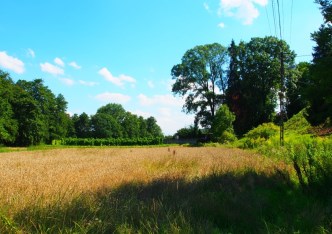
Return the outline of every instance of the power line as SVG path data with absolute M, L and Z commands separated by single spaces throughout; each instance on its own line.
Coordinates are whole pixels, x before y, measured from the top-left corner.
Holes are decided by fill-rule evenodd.
M 271 36 L 272 34 L 271 27 L 268 13 L 267 7 L 265 5 L 265 10 L 268 22 L 269 29 Z
M 276 22 L 275 9 L 275 5 L 274 0 L 270 1 L 272 2 L 272 10 L 274 23 L 275 35 L 277 38 L 277 26 Z
M 278 12 L 279 26 L 280 39 L 282 40 L 282 31 L 281 22 L 280 7 L 279 0 L 277 0 L 277 6 Z
M 292 44 L 292 28 L 293 24 L 292 26 L 293 22 L 293 2 L 294 4 L 293 0 L 291 0 L 291 10 L 290 25 L 290 44 Z

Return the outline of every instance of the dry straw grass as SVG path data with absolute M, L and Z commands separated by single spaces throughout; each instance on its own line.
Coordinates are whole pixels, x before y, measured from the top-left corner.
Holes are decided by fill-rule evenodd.
M 270 174 L 274 173 L 276 168 L 283 170 L 287 169 L 283 163 L 271 163 L 270 159 L 248 152 L 236 149 L 206 147 L 202 148 L 174 147 L 170 148 L 76 148 L 41 151 L 0 153 L 0 206 L 5 206 L 9 213 L 14 213 L 25 207 L 39 202 L 45 205 L 61 201 L 66 202 L 82 193 L 94 192 L 104 188 L 111 189 L 127 182 L 133 182 L 148 183 L 159 178 L 182 179 L 189 180 L 206 176 L 216 172 L 220 173 L 233 172 L 239 173 L 248 169 L 252 169 L 258 173 Z

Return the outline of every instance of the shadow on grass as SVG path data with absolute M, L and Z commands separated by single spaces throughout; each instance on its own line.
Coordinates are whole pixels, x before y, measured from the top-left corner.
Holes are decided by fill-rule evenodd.
M 332 206 L 326 207 L 326 203 L 304 194 L 293 186 L 287 178 L 277 173 L 271 176 L 261 175 L 254 172 L 247 172 L 241 175 L 231 173 L 223 174 L 216 174 L 188 182 L 181 179 L 159 179 L 148 184 L 132 183 L 123 185 L 116 189 L 109 189 L 105 188 L 95 193 L 88 193 L 84 194 L 65 205 L 55 204 L 49 207 L 36 206 L 27 208 L 15 216 L 13 220 L 19 230 L 29 233 L 121 233 L 256 233 L 292 233 L 297 232 L 306 233 L 327 232 L 331 231 L 331 210 Z

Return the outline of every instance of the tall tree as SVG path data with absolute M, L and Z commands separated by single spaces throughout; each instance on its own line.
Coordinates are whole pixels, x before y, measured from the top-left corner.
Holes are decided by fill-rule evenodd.
M 119 138 L 123 136 L 123 130 L 121 125 L 112 115 L 105 113 L 96 113 L 91 119 L 93 131 L 93 136 L 97 138 Z
M 324 17 L 326 23 L 321 25 L 318 31 L 314 32 L 311 36 L 313 41 L 315 41 L 316 45 L 313 52 L 313 64 L 311 67 L 310 85 L 307 90 L 307 98 L 309 99 L 310 107 L 308 112 L 309 114 L 309 119 L 312 124 L 319 124 L 324 122 L 328 118 L 332 118 L 332 27 L 331 23 L 332 15 L 332 4 L 331 0 L 319 0 L 315 2 L 320 3 L 322 13 Z
M 14 84 L 9 75 L 9 74 L 4 72 L 0 70 L 0 126 L 0 145 L 5 144 L 11 144 L 15 141 L 18 131 L 18 125 L 17 121 L 14 117 L 14 112 L 12 106 L 14 99 Z
M 147 132 L 147 136 L 150 137 L 161 137 L 163 136 L 162 131 L 158 124 L 157 123 L 156 119 L 154 117 L 150 117 L 146 119 Z
M 227 53 L 226 48 L 216 43 L 212 44 L 197 46 L 187 51 L 184 55 L 180 64 L 174 66 L 171 73 L 173 78 L 175 81 L 172 88 L 172 92 L 186 98 L 183 110 L 187 113 L 196 113 L 196 121 L 200 123 L 203 127 L 210 128 L 216 112 L 217 108 L 222 102 L 227 86 L 227 77 L 224 71 L 224 67 L 227 61 Z
M 287 117 L 290 118 L 294 115 L 301 111 L 304 108 L 308 106 L 308 102 L 306 98 L 304 97 L 305 93 L 305 89 L 307 88 L 309 84 L 310 74 L 310 68 L 311 64 L 307 62 L 302 62 L 298 64 L 294 70 L 293 75 L 286 80 L 286 107 Z
M 87 138 L 91 136 L 91 120 L 89 116 L 84 112 L 78 116 L 76 113 L 72 118 L 73 123 L 74 125 L 76 136 L 79 138 Z
M 236 113 L 236 120 L 234 123 L 234 127 L 237 134 L 241 135 L 262 123 L 272 121 L 274 116 L 275 110 L 277 103 L 277 94 L 280 89 L 281 84 L 280 67 L 281 69 L 280 56 L 282 51 L 285 70 L 285 75 L 286 79 L 291 76 L 294 65 L 295 54 L 284 41 L 279 40 L 274 37 L 266 37 L 264 38 L 253 38 L 247 43 L 242 42 L 236 47 L 231 44 L 232 50 L 231 61 L 236 62 L 236 66 L 230 67 L 229 74 L 234 74 L 229 83 L 228 89 L 230 90 L 228 100 L 231 100 L 229 105 L 232 112 Z

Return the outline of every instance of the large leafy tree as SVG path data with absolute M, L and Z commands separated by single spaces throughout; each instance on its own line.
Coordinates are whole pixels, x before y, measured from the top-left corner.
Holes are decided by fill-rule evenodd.
M 237 47 L 233 42 L 229 48 L 230 60 L 228 90 L 226 99 L 231 111 L 235 113 L 236 117 L 234 124 L 235 131 L 241 135 L 262 123 L 272 121 L 274 116 L 275 110 L 277 103 L 277 94 L 281 87 L 281 64 L 280 60 L 281 52 L 283 52 L 283 58 L 285 70 L 285 78 L 290 77 L 293 71 L 295 54 L 284 41 L 279 40 L 274 37 L 267 37 L 263 38 L 253 38 L 247 43 L 241 42 Z
M 114 138 L 118 138 L 123 136 L 123 129 L 122 125 L 126 115 L 126 112 L 124 108 L 119 104 L 117 104 L 111 103 L 101 107 L 97 110 L 97 112 L 92 118 L 92 127 L 94 131 L 94 136 L 98 138 L 106 138 L 110 137 Z
M 15 118 L 18 122 L 19 127 L 18 131 L 18 135 L 16 139 L 16 144 L 21 145 L 34 145 L 42 143 L 49 143 L 54 139 L 59 139 L 66 136 L 69 123 L 69 117 L 65 112 L 67 108 L 67 103 L 62 95 L 55 96 L 49 88 L 45 85 L 41 79 L 37 79 L 32 81 L 19 80 L 16 84 L 15 89 L 15 102 L 13 102 L 13 107 L 15 115 Z
M 91 136 L 91 120 L 89 116 L 84 111 L 82 114 L 78 115 L 77 114 L 73 115 L 72 120 L 75 129 L 75 133 L 78 138 L 87 138 Z
M 302 62 L 298 64 L 294 70 L 293 75 L 287 79 L 285 84 L 286 86 L 286 100 L 287 98 L 286 105 L 287 117 L 290 118 L 294 115 L 301 111 L 303 109 L 308 106 L 308 102 L 304 96 L 305 92 L 305 90 L 308 86 L 309 85 L 310 73 L 310 68 L 311 64 L 307 62 Z
M 182 58 L 181 63 L 174 66 L 171 71 L 172 77 L 175 81 L 172 88 L 172 92 L 186 98 L 183 110 L 187 113 L 194 113 L 196 116 L 196 121 L 204 127 L 210 128 L 218 106 L 222 103 L 223 97 L 227 87 L 227 77 L 224 68 L 227 61 L 227 52 L 226 48 L 219 44 L 215 43 L 212 44 L 197 46 L 187 51 Z
M 0 144 L 11 144 L 15 141 L 18 131 L 18 125 L 17 121 L 14 117 L 14 112 L 12 106 L 14 99 L 14 84 L 9 75 L 9 74 L 4 72 L 0 70 L 0 126 Z
M 230 133 L 228 134 L 233 134 L 234 132 L 233 127 L 233 123 L 235 119 L 235 115 L 231 112 L 230 111 L 227 105 L 223 104 L 218 109 L 212 127 L 212 133 L 214 138 L 217 139 L 221 137 L 226 132 Z
M 313 41 L 315 41 L 316 45 L 313 52 L 313 63 L 310 70 L 311 74 L 307 91 L 307 97 L 309 101 L 310 105 L 309 111 L 309 119 L 312 124 L 319 124 L 325 121 L 328 117 L 332 119 L 332 27 L 331 23 L 332 17 L 332 4 L 331 0 L 320 0 L 315 1 L 321 5 L 321 10 L 325 20 L 325 24 L 322 24 L 318 31 L 314 32 L 311 36 Z
M 146 120 L 147 132 L 147 136 L 150 137 L 161 137 L 163 136 L 162 131 L 155 118 L 151 116 L 152 117 L 147 118 Z

